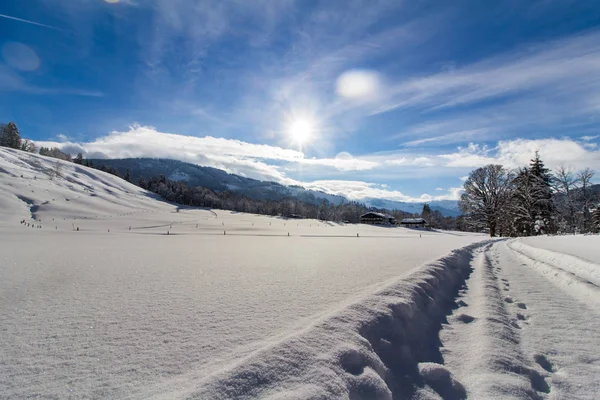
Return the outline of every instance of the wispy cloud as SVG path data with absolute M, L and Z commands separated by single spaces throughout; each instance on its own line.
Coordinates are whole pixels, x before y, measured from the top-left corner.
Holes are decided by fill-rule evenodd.
M 592 136 L 583 136 L 582 135 L 581 140 L 586 141 L 590 141 L 594 140 L 598 138 L 600 138 L 600 135 L 596 135 Z
M 590 99 L 599 85 L 597 78 L 600 74 L 597 68 L 600 57 L 600 31 L 534 45 L 528 45 L 509 53 L 494 57 L 451 71 L 423 77 L 414 78 L 391 87 L 388 94 L 389 100 L 373 112 L 380 113 L 403 107 L 420 106 L 430 109 L 448 108 L 513 94 L 530 93 L 534 91 L 555 96 L 568 95 L 586 95 L 583 100 Z

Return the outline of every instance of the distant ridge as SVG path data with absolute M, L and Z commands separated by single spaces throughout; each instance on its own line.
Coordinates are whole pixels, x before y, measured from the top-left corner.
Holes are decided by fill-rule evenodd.
M 90 159 L 96 167 L 103 165 L 117 169 L 122 175 L 129 169 L 132 182 L 137 183 L 142 176 L 145 180 L 162 175 L 168 179 L 178 181 L 184 181 L 191 186 L 201 186 L 219 192 L 228 190 L 236 192 L 257 200 L 280 200 L 293 197 L 311 204 L 318 204 L 325 200 L 337 205 L 349 202 L 346 197 L 309 189 L 299 186 L 286 186 L 275 182 L 263 181 L 228 173 L 220 169 L 169 159 L 141 158 L 129 158 L 125 159 Z M 398 210 L 413 213 L 420 213 L 425 202 L 413 203 L 374 198 L 365 198 L 358 201 L 370 207 Z M 455 217 L 461 214 L 456 201 L 448 200 L 428 202 L 433 210 L 438 210 L 445 216 L 451 216 Z

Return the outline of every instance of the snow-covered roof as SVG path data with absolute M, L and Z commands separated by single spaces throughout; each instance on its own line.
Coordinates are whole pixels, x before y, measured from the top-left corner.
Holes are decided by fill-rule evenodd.
M 392 216 L 387 214 L 376 212 L 368 212 L 362 215 L 361 216 L 362 219 L 364 217 L 375 216 L 383 218 L 393 218 Z
M 426 223 L 426 221 L 422 218 L 406 218 L 402 220 L 401 223 L 408 223 L 406 224 L 415 223 L 413 224 L 420 223 Z

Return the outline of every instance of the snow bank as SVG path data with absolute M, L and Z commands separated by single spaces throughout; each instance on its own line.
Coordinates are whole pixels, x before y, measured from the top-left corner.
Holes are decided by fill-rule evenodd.
M 527 265 L 536 270 L 542 275 L 583 303 L 587 305 L 598 314 L 600 314 L 600 265 L 592 263 L 574 256 L 526 245 L 520 241 L 512 241 L 507 245 L 521 257 L 524 266 Z
M 512 249 L 531 258 L 545 263 L 568 272 L 576 276 L 582 280 L 587 281 L 600 288 L 600 264 L 593 263 L 572 255 L 557 252 L 545 249 L 530 246 L 520 241 L 516 241 L 509 244 Z
M 463 398 L 465 394 L 464 387 L 443 367 L 438 333 L 442 323 L 454 304 L 453 299 L 468 274 L 473 249 L 482 245 L 476 244 L 452 252 L 438 261 L 425 266 L 391 285 L 308 327 L 302 332 L 279 340 L 240 361 L 237 365 L 224 371 L 218 371 L 200 381 L 192 381 L 186 386 L 181 378 L 169 385 L 162 384 L 152 390 L 156 397 L 177 397 L 223 399 L 249 399 L 257 398 L 280 399 L 297 398 L 346 399 L 391 399 L 399 393 L 408 398 L 412 395 Z M 153 393 L 144 393 L 143 398 Z

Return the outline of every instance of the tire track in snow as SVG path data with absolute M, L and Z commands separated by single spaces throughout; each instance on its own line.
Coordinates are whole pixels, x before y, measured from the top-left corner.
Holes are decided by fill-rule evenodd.
M 537 261 L 544 263 L 572 274 L 580 279 L 600 288 L 600 265 L 580 258 L 572 255 L 549 250 L 535 247 L 525 244 L 520 241 L 514 241 L 510 243 L 511 249 Z
M 589 306 L 595 313 L 600 315 L 600 287 L 593 283 L 568 270 L 531 257 L 531 256 L 521 251 L 522 247 L 518 246 L 521 243 L 510 242 L 506 246 L 519 261 L 522 266 L 526 266 L 534 270 L 553 283 L 562 290 L 583 303 Z
M 521 346 L 528 359 L 533 361 L 535 367 L 551 386 L 550 398 L 587 399 L 600 399 L 600 339 L 600 321 L 592 312 L 594 304 L 583 301 L 573 294 L 577 292 L 578 284 L 572 286 L 560 279 L 567 276 L 560 272 L 552 271 L 548 265 L 540 265 L 539 261 L 527 259 L 506 243 L 501 243 L 493 249 L 503 268 L 502 272 L 503 282 L 510 282 L 510 294 L 516 301 L 508 307 L 521 328 Z M 540 274 L 550 279 L 542 279 Z
M 506 293 L 510 286 L 508 280 L 499 281 L 498 275 L 501 271 L 497 256 L 492 250 L 497 244 L 488 246 L 476 252 L 471 267 L 473 271 L 457 303 L 458 308 L 449 319 L 450 324 L 443 329 L 440 335 L 443 344 L 442 353 L 449 368 L 466 387 L 469 397 L 490 399 L 494 398 L 535 399 L 543 398 L 550 391 L 550 387 L 542 376 L 532 366 L 523 353 L 520 343 L 519 328 L 511 318 L 508 307 L 515 302 Z

